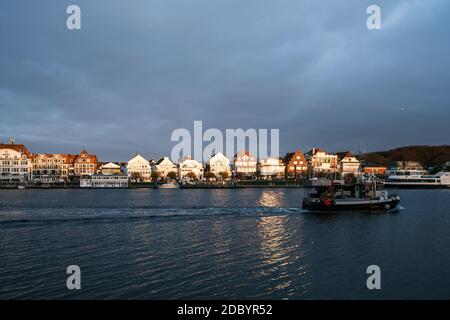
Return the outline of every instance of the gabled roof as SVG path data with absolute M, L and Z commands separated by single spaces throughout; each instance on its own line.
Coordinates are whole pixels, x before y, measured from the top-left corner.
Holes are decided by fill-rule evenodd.
M 140 155 L 138 154 L 135 155 L 135 156 L 128 161 L 128 163 L 134 161 L 138 160 L 143 161 L 144 161 L 149 164 L 149 161 Z
M 197 165 L 202 165 L 202 163 L 194 159 L 193 160 L 191 156 L 187 156 L 185 157 L 180 161 L 180 165 L 186 162 L 191 163 L 195 163 Z
M 190 156 L 186 156 L 182 158 L 180 162 L 188 160 L 192 160 L 192 157 Z
M 70 163 L 74 162 L 74 161 L 78 155 L 68 154 L 61 154 L 61 155 L 64 159 L 65 157 L 66 163 Z
M 217 159 L 226 159 L 228 162 L 229 160 L 223 153 L 219 152 L 214 154 L 213 154 L 209 160 L 208 162 L 211 162 L 212 159 L 213 161 Z
M 245 155 L 249 157 L 253 157 L 253 156 L 249 151 L 245 150 L 242 150 L 240 151 L 234 155 L 234 157 L 243 156 Z
M 15 144 L 0 144 L 0 149 L 8 149 L 13 150 L 17 152 L 19 152 L 28 156 L 32 155 L 31 154 L 27 148 L 22 144 L 17 144 L 13 143 Z
M 215 154 L 208 160 L 207 164 L 216 166 L 217 164 L 229 166 L 230 162 L 230 160 L 224 155 L 220 152 L 216 154 Z
M 305 155 L 301 151 L 300 149 L 296 149 L 296 151 L 294 152 L 287 152 L 285 156 L 283 157 L 283 161 L 286 163 L 288 163 L 295 160 L 297 159 L 294 159 L 294 156 L 300 156 L 302 161 L 306 161 Z
M 168 158 L 170 157 L 164 157 L 160 159 L 156 162 L 156 165 L 159 165 L 165 161 L 167 162 L 171 165 L 176 165 Z
M 83 149 L 80 153 L 79 155 L 76 155 L 73 161 L 76 162 L 77 162 L 79 158 L 83 155 L 87 155 L 87 159 L 88 158 L 94 162 L 95 163 L 97 163 L 98 162 L 97 157 L 96 155 L 90 155 L 87 151 Z
M 120 165 L 117 164 L 112 162 L 108 162 L 110 163 L 107 163 L 101 166 L 103 170 L 104 169 L 119 169 L 121 168 Z
M 354 157 L 354 156 L 350 151 L 347 151 L 343 152 L 337 152 L 336 155 L 337 155 L 339 160 L 341 160 L 345 157 Z
M 325 150 L 323 148 L 317 147 L 319 148 L 314 148 L 308 151 L 306 154 L 310 155 L 314 155 L 318 153 L 319 152 L 324 152 L 325 154 Z

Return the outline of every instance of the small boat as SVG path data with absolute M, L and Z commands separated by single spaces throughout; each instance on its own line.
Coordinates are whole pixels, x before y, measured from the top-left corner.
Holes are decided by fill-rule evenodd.
M 165 189 L 172 189 L 179 188 L 178 184 L 171 182 L 167 182 L 169 183 L 165 183 L 159 186 L 158 188 Z
M 17 188 L 20 189 L 25 189 L 26 188 L 25 185 L 19 184 Z
M 365 212 L 377 212 L 390 211 L 396 209 L 400 201 L 400 197 L 394 194 L 390 194 L 385 190 L 382 189 L 382 184 L 375 176 L 367 177 L 363 175 L 356 177 L 352 177 L 341 180 L 333 180 L 327 179 L 311 180 L 306 189 L 307 194 L 304 197 L 302 206 L 304 210 L 322 212 L 354 211 Z

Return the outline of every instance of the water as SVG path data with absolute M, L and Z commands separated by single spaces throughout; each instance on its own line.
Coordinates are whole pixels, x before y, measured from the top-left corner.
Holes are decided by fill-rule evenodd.
M 251 299 L 321 299 L 450 298 L 450 190 L 398 190 L 404 209 L 394 213 L 376 214 L 352 213 L 327 214 L 305 213 L 300 208 L 302 191 L 298 189 L 184 190 L 151 190 L 147 189 L 107 190 L 0 190 L 0 298 L 39 299 L 196 299 L 240 298 Z M 66 267 L 73 264 L 80 265 L 82 289 L 70 291 L 66 287 Z M 373 264 L 381 267 L 381 290 L 368 290 L 366 286 L 366 267 Z

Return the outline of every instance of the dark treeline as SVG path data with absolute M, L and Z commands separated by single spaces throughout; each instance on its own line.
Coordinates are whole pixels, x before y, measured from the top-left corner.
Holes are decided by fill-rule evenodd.
M 433 146 L 423 145 L 418 145 L 416 146 L 410 146 L 402 147 L 386 151 L 373 152 L 361 155 L 361 157 L 366 165 L 372 165 L 387 166 L 394 161 L 418 161 L 425 167 L 441 166 L 444 162 L 450 161 L 450 145 Z

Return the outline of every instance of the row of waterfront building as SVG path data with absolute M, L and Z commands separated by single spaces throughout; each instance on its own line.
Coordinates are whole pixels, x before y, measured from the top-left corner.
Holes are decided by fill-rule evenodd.
M 255 177 L 259 177 L 263 179 L 276 178 L 292 178 L 311 174 L 332 173 L 344 175 L 357 173 L 361 168 L 361 164 L 357 157 L 349 152 L 331 154 L 320 148 L 313 148 L 305 154 L 299 150 L 287 153 L 284 157 L 269 157 L 257 160 L 249 151 L 240 151 L 234 157 L 232 162 L 220 152 L 210 158 L 207 163 L 202 163 L 189 157 L 183 158 L 179 163 L 175 163 L 167 156 L 157 161 L 153 159 L 147 159 L 138 154 L 134 156 L 127 162 L 100 162 L 97 156 L 84 150 L 77 154 L 61 154 L 31 153 L 25 145 L 15 143 L 12 139 L 7 144 L 0 144 L 0 179 L 7 180 L 24 180 L 45 183 L 51 183 L 75 181 L 87 176 L 94 177 L 99 175 L 103 177 L 110 176 L 113 182 L 115 176 L 126 176 L 128 180 L 136 182 L 149 182 L 156 179 L 200 180 L 205 179 L 221 179 Z M 383 175 L 387 169 L 382 167 L 367 167 L 364 171 Z

